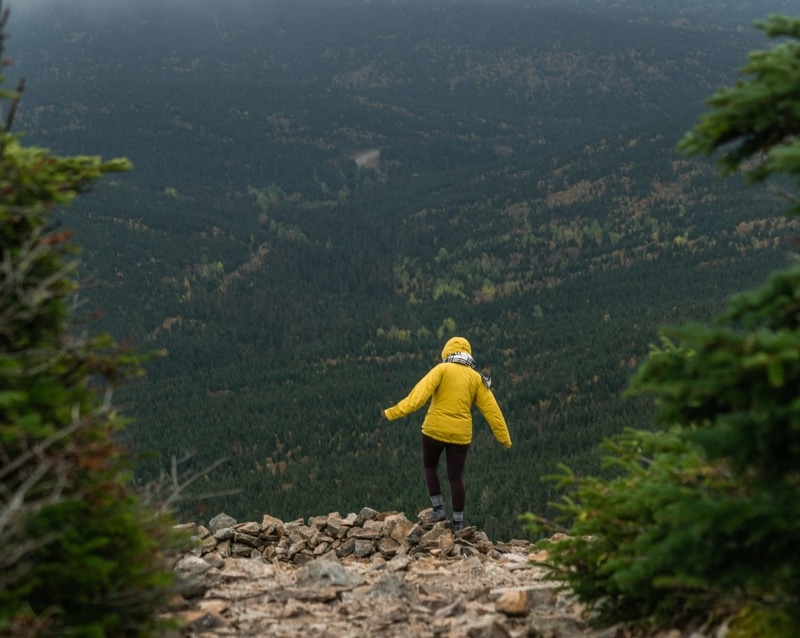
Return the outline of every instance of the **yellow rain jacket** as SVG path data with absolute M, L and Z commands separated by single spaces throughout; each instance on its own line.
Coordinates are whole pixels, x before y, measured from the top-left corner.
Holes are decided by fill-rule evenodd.
M 422 426 L 422 434 L 446 443 L 469 444 L 472 439 L 472 405 L 477 406 L 491 428 L 496 439 L 508 448 L 512 443 L 504 417 L 493 394 L 486 386 L 481 374 L 467 365 L 443 362 L 437 365 L 420 380 L 405 399 L 383 411 L 389 421 L 407 416 L 420 408 L 430 400 L 430 404 Z M 468 341 L 461 337 L 452 337 L 445 345 L 442 351 L 442 359 L 459 352 L 465 352 L 471 355 L 471 347 Z

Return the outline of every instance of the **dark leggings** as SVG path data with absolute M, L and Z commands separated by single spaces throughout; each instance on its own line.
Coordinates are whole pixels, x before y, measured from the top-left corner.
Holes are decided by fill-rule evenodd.
M 442 452 L 446 452 L 447 476 L 450 487 L 453 511 L 464 511 L 465 499 L 465 486 L 463 476 L 469 444 L 455 444 L 442 442 L 422 434 L 422 452 L 424 476 L 430 497 L 441 494 L 441 488 L 437 468 Z

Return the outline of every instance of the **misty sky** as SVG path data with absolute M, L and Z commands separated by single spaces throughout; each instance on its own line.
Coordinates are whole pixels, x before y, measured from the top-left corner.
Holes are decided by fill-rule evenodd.
M 690 7 L 694 9 L 708 8 L 718 12 L 742 15 L 765 16 L 771 13 L 782 13 L 797 14 L 799 9 L 796 0 L 150 0 L 157 5 L 167 5 L 174 8 L 190 9 L 199 7 L 224 11 L 261 9 L 272 3 L 295 4 L 299 7 L 317 4 L 335 5 L 340 4 L 354 5 L 385 4 L 424 4 L 429 6 L 438 3 L 450 5 L 488 4 L 497 6 L 503 4 L 536 6 L 549 5 L 563 6 L 567 5 L 600 8 L 625 8 L 644 12 L 652 10 L 662 12 L 674 9 Z M 43 8 L 52 8 L 59 5 L 68 7 L 71 12 L 82 12 L 94 15 L 110 9 L 140 10 L 145 2 L 141 0 L 3 0 L 3 6 L 12 9 L 13 15 L 26 16 Z

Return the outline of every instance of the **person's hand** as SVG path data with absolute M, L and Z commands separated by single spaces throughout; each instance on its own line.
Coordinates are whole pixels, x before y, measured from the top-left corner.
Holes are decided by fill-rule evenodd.
M 385 414 L 385 410 L 383 408 L 379 408 L 379 417 L 380 421 L 388 421 L 388 420 Z

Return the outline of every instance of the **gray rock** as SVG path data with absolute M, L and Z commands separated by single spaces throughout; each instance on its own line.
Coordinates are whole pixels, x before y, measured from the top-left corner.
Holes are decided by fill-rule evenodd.
M 183 598 L 188 600 L 203 596 L 208 589 L 210 584 L 207 574 L 212 568 L 210 564 L 201 558 L 190 554 L 182 558 L 175 566 L 175 571 L 177 575 L 176 582 L 177 591 Z
M 417 592 L 417 587 L 410 585 L 402 575 L 397 573 L 391 573 L 382 577 L 367 590 L 365 595 L 369 597 L 379 597 L 397 599 L 412 599 L 416 598 Z
M 380 512 L 368 507 L 363 507 L 359 512 L 357 516 L 356 523 L 357 526 L 363 526 L 364 522 L 368 520 L 373 520 L 377 518 Z
M 324 587 L 330 586 L 349 587 L 355 587 L 364 583 L 364 578 L 352 572 L 340 564 L 335 562 L 322 560 L 315 560 L 305 565 L 298 571 L 296 579 L 297 584 L 301 586 Z
M 233 539 L 236 533 L 234 528 L 231 526 L 227 526 L 216 529 L 213 533 L 213 537 L 218 541 L 230 540 Z
M 238 522 L 234 519 L 226 514 L 222 513 L 212 518 L 209 522 L 208 529 L 212 534 L 221 529 L 235 526 Z

